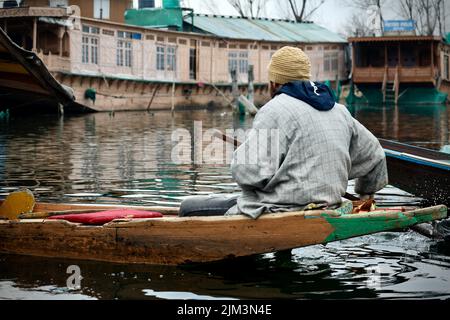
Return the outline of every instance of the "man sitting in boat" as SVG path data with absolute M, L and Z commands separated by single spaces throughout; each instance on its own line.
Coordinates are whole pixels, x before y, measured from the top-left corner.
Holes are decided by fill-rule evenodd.
M 345 194 L 349 180 L 356 179 L 355 191 L 364 198 L 369 198 L 388 184 L 388 178 L 385 154 L 377 138 L 355 119 L 351 115 L 345 106 L 336 103 L 328 86 L 310 81 L 311 61 L 301 49 L 292 47 L 284 47 L 273 55 L 269 67 L 269 75 L 272 100 L 262 107 L 254 120 L 252 131 L 244 142 L 234 153 L 231 169 L 233 177 L 242 190 L 242 194 L 229 196 L 217 195 L 202 197 L 191 197 L 182 202 L 180 216 L 232 215 L 243 214 L 255 219 L 265 213 L 299 211 L 311 208 L 324 208 L 333 209 L 339 207 Z M 256 161 L 249 161 L 249 155 L 257 155 Z M 278 143 L 273 144 L 273 132 Z M 267 141 L 262 141 L 261 136 L 269 137 Z

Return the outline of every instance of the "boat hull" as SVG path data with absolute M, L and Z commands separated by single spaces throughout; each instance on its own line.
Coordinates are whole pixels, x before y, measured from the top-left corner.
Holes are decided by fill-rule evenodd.
M 400 159 L 392 158 L 388 157 L 388 168 L 390 183 L 396 187 L 422 198 L 426 199 L 429 203 L 433 204 L 442 203 L 448 205 L 450 204 L 450 180 L 449 173 L 446 171 L 424 165 L 417 164 L 413 166 Z
M 33 52 L 25 50 L 15 44 L 0 27 L 0 96 L 2 97 L 0 103 L 0 111 L 9 110 L 12 112 L 50 112 L 54 113 L 61 112 L 63 107 L 68 112 L 92 112 L 93 110 L 76 102 L 73 89 L 66 87 L 56 80 L 46 67 L 42 60 Z
M 315 211 L 265 215 L 256 221 L 243 216 L 182 218 L 176 217 L 168 217 L 153 219 L 117 220 L 102 226 L 86 226 L 65 221 L 39 219 L 35 220 L 0 221 L 0 252 L 4 253 L 98 261 L 132 264 L 174 265 L 216 261 L 230 258 L 260 254 L 331 242 L 379 232 L 406 228 L 420 223 L 443 219 L 447 216 L 447 209 L 444 205 L 430 208 L 406 212 L 395 211 L 380 211 L 349 215 L 341 215 L 334 211 Z
M 450 168 L 450 155 L 436 151 L 380 139 L 382 145 L 386 152 L 389 177 L 389 183 L 394 186 L 427 200 L 431 205 L 440 204 L 450 205 Z

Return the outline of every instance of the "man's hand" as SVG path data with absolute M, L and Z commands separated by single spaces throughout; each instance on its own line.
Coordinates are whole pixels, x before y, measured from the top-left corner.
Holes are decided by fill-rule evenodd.
M 373 194 L 369 194 L 371 195 L 360 195 L 360 199 L 365 201 L 368 200 L 373 200 L 375 195 Z

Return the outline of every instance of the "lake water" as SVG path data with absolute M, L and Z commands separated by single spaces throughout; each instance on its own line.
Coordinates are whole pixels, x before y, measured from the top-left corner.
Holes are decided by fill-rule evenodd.
M 174 267 L 119 265 L 105 263 L 0 255 L 0 299 L 170 299 L 311 298 L 315 299 L 338 298 L 450 298 L 450 248 L 411 232 L 401 233 L 387 233 L 357 238 L 335 243 L 293 250 L 292 258 L 271 254 L 206 265 Z M 90 114 L 60 118 L 55 115 L 0 118 L 0 197 L 4 197 L 10 192 L 27 186 L 40 201 L 156 205 L 176 206 L 188 195 L 237 192 L 238 188 L 232 181 L 228 166 L 225 162 L 212 164 L 174 163 L 172 133 L 181 129 L 194 134 L 195 121 L 200 121 L 204 132 L 212 128 L 221 130 L 251 127 L 252 118 L 235 116 L 228 110 L 213 111 L 198 110 L 175 112 L 139 112 Z M 450 110 L 441 106 L 409 106 L 400 108 L 364 107 L 349 108 L 351 112 L 378 137 L 396 140 L 435 149 L 446 148 L 449 144 Z M 421 200 L 391 186 L 376 195 L 380 205 L 419 205 Z M 66 288 L 67 267 L 74 264 L 80 267 L 83 278 L 80 291 L 71 291 Z M 354 191 L 350 182 L 349 192 Z

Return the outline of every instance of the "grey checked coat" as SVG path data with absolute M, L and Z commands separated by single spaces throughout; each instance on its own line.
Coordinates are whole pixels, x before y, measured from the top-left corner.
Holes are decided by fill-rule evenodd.
M 376 137 L 351 116 L 345 106 L 338 104 L 329 111 L 319 111 L 302 101 L 281 93 L 260 109 L 254 121 L 253 130 L 246 140 L 234 153 L 231 169 L 233 177 L 242 189 L 242 193 L 238 199 L 237 205 L 228 211 L 226 215 L 244 214 L 256 219 L 263 213 L 301 210 L 310 204 L 329 206 L 340 204 L 346 191 L 349 180 L 356 179 L 355 192 L 364 195 L 373 194 L 387 185 L 388 181 L 385 154 Z

